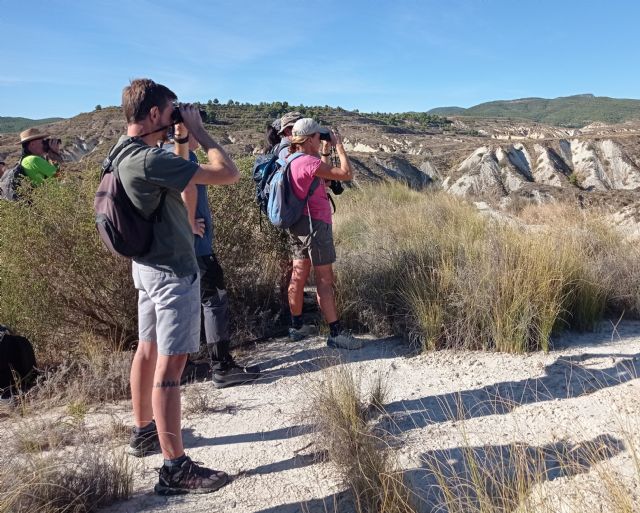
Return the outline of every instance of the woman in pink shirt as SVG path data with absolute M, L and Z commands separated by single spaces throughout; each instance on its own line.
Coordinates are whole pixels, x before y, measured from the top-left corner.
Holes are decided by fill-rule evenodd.
M 311 118 L 302 118 L 293 125 L 290 150 L 290 158 L 291 183 L 294 194 L 301 199 L 305 198 L 313 184 L 315 188 L 309 198 L 302 217 L 289 229 L 293 260 L 293 270 L 288 292 L 292 323 L 288 336 L 293 340 L 300 340 L 315 333 L 315 328 L 302 323 L 302 311 L 304 287 L 313 265 L 317 291 L 317 299 L 325 320 L 329 324 L 330 332 L 327 342 L 328 346 L 349 349 L 357 349 L 362 347 L 362 341 L 354 337 L 347 331 L 341 328 L 336 306 L 333 287 L 334 281 L 332 266 L 336 259 L 332 233 L 332 212 L 324 181 L 329 180 L 343 181 L 352 179 L 353 173 L 352 168 L 343 146 L 341 136 L 322 127 Z M 329 162 L 330 150 L 333 145 L 336 149 L 340 163 L 340 167 L 332 167 Z M 326 135 L 322 138 L 330 140 L 321 140 L 321 133 Z

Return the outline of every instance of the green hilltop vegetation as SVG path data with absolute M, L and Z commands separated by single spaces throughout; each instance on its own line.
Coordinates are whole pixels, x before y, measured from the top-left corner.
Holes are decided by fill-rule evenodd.
M 528 98 L 505 101 L 494 101 L 480 104 L 466 109 L 459 107 L 442 107 L 429 110 L 428 114 L 443 116 L 464 116 L 488 118 L 524 119 L 557 126 L 582 127 L 592 122 L 618 123 L 633 119 L 640 119 L 640 100 L 632 99 L 620 99 L 605 97 L 597 97 L 591 94 L 577 95 L 552 99 L 534 98 Z
M 20 117 L 0 117 L 0 133 L 8 133 L 19 132 L 31 127 L 59 121 L 65 118 L 58 118 L 32 119 Z
M 203 103 L 196 103 L 205 114 L 205 122 L 220 125 L 234 125 L 235 127 L 264 129 L 266 123 L 280 117 L 286 112 L 294 110 L 299 111 L 304 117 L 312 117 L 322 123 L 328 124 L 341 118 L 359 119 L 363 124 L 370 123 L 399 126 L 442 127 L 451 124 L 451 121 L 442 116 L 421 112 L 389 113 L 376 112 L 372 113 L 362 113 L 357 110 L 349 111 L 340 107 L 291 105 L 287 102 L 261 102 L 257 104 L 241 103 L 231 99 L 222 104 L 217 98 Z

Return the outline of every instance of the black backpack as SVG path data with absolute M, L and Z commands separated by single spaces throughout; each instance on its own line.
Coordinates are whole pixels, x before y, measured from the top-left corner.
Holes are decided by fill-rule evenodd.
M 143 256 L 149 252 L 153 239 L 154 223 L 161 221 L 161 214 L 167 191 L 163 190 L 159 203 L 148 220 L 133 204 L 127 194 L 119 177 L 117 166 L 121 161 L 135 150 L 140 147 L 140 141 L 133 136 L 120 143 L 113 146 L 103 164 L 100 183 L 95 196 L 94 205 L 96 216 L 96 228 L 104 244 L 114 255 L 130 258 Z
M 24 390 L 34 382 L 37 373 L 35 356 L 33 348 L 31 344 L 27 338 L 11 334 L 8 329 L 0 325 L 0 394 L 3 398 L 7 398 L 14 394 L 19 390 Z
M 22 157 L 19 162 L 12 168 L 6 171 L 0 179 L 0 199 L 11 201 L 16 201 L 18 198 L 17 189 L 22 177 L 26 176 L 24 169 L 21 163 L 22 161 Z

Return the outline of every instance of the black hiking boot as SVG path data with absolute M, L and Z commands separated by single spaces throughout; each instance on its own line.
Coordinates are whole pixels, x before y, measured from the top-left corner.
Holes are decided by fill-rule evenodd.
M 222 388 L 235 385 L 243 384 L 254 380 L 260 377 L 260 369 L 258 365 L 242 366 L 237 364 L 231 359 L 223 362 L 217 361 L 212 361 L 212 382 L 215 388 Z
M 230 482 L 229 476 L 224 472 L 211 469 L 202 466 L 187 457 L 181 465 L 174 467 L 168 467 L 164 465 L 159 469 L 159 480 L 154 489 L 157 494 L 162 495 L 174 495 L 192 493 L 211 493 L 221 488 Z
M 126 450 L 127 453 L 136 457 L 143 457 L 150 454 L 154 454 L 159 452 L 160 446 L 157 429 L 155 422 L 152 420 L 153 427 L 148 431 L 140 432 L 140 429 L 134 426 L 131 433 L 129 445 Z

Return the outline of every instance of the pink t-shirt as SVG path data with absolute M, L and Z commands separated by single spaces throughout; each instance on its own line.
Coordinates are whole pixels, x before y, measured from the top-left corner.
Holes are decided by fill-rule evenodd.
M 317 157 L 309 155 L 302 155 L 292 161 L 291 166 L 292 189 L 294 193 L 299 199 L 303 199 L 307 195 L 312 182 L 322 161 Z M 304 211 L 304 215 L 309 215 L 313 219 L 322 221 L 328 224 L 332 224 L 332 215 L 330 202 L 327 195 L 324 179 L 320 178 L 320 183 L 310 197 Z

